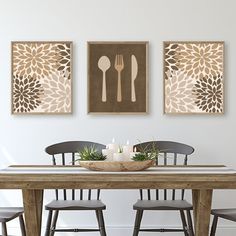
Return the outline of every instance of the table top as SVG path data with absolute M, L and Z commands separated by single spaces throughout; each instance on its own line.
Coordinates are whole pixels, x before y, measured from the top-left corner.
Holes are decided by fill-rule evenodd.
M 5 169 L 0 170 L 0 188 L 27 189 L 44 189 L 67 188 L 93 188 L 116 189 L 158 188 L 168 188 L 209 189 L 213 188 L 224 189 L 228 188 L 232 189 L 236 188 L 236 170 L 223 166 L 175 166 L 163 166 L 153 167 L 143 171 L 127 172 L 112 172 L 90 171 L 78 166 L 32 166 L 11 166 Z
M 27 166 L 19 165 L 17 166 L 10 166 L 4 169 L 0 170 L 0 174 L 17 174 L 22 175 L 22 174 L 26 175 L 33 174 L 51 175 L 58 174 L 78 174 L 82 175 L 87 174 L 95 175 L 99 174 L 108 175 L 138 175 L 143 174 L 148 175 L 153 174 L 157 175 L 170 174 L 174 175 L 177 174 L 194 174 L 198 175 L 202 174 L 206 174 L 210 175 L 215 174 L 236 174 L 236 170 L 222 165 L 214 166 L 204 165 L 206 166 L 162 166 L 152 167 L 142 171 L 123 171 L 119 172 L 101 171 L 91 171 L 79 166 L 46 166 L 40 165 L 42 166 L 31 165 Z

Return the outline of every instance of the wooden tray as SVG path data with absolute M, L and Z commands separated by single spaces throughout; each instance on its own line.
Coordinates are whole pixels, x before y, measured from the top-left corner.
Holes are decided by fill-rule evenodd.
M 95 171 L 107 171 L 111 172 L 124 171 L 141 171 L 146 169 L 152 166 L 154 166 L 155 162 L 154 160 L 149 160 L 145 161 L 101 161 L 80 161 L 80 166 L 81 166 L 87 169 Z

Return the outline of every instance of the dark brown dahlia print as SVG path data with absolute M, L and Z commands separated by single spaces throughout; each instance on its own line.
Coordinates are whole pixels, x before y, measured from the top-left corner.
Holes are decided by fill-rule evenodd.
M 23 113 L 32 113 L 37 114 L 47 113 L 52 114 L 67 113 L 71 113 L 72 109 L 72 97 L 71 92 L 72 88 L 71 67 L 71 54 L 72 42 L 13 42 L 12 45 L 12 111 L 14 114 Z
M 25 78 L 21 76 L 15 75 L 13 78 L 13 112 L 27 113 L 28 112 L 32 111 L 38 107 L 41 103 L 41 99 L 43 94 L 43 90 L 42 86 L 39 81 L 29 76 Z
M 218 75 L 219 76 L 207 76 L 201 79 L 197 80 L 194 88 L 193 91 L 196 97 L 195 103 L 201 110 L 206 112 L 209 113 L 222 113 L 223 111 L 223 87 L 222 76 Z
M 165 106 L 164 104 L 165 113 L 181 113 L 223 113 L 223 108 L 224 104 L 223 97 L 223 84 L 224 76 L 223 72 L 224 60 L 224 42 L 164 42 L 164 75 L 165 97 Z

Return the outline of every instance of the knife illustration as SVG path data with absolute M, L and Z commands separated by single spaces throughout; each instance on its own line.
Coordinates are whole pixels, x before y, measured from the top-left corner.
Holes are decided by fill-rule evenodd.
M 133 55 L 131 55 L 131 100 L 132 102 L 136 102 L 136 96 L 135 87 L 135 83 L 134 83 L 137 77 L 138 71 L 138 65 L 136 57 Z

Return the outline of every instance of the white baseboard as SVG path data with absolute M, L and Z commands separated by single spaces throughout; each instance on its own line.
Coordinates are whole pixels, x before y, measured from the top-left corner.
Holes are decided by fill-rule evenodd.
M 107 235 L 110 236 L 128 236 L 132 235 L 133 230 L 133 226 L 106 226 Z M 235 236 L 236 234 L 236 227 L 222 226 L 218 226 L 216 236 Z M 8 227 L 8 232 L 10 236 L 21 236 L 20 229 L 16 227 Z M 86 233 L 79 233 L 80 236 L 96 236 L 100 235 L 96 232 L 90 232 Z M 57 233 L 56 236 L 78 236 L 78 233 L 69 233 L 71 234 L 65 233 Z M 164 236 L 183 236 L 182 232 L 179 233 L 175 232 L 173 233 L 164 233 Z M 140 236 L 150 236 L 154 234 L 152 233 L 148 233 L 142 232 L 141 234 L 140 232 Z M 42 235 L 44 235 L 45 229 L 43 226 L 42 231 Z M 163 233 L 154 233 L 157 235 L 163 236 Z M 87 228 L 89 228 L 94 226 L 83 226 Z M 170 228 L 175 228 L 175 226 L 167 226 Z M 148 227 L 146 226 L 148 228 L 153 228 L 153 226 Z

